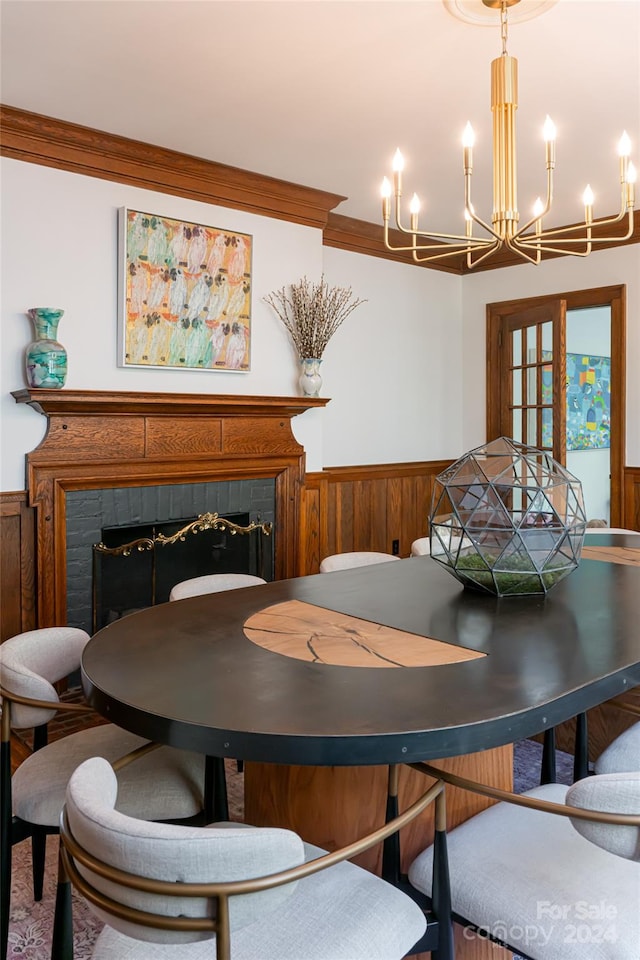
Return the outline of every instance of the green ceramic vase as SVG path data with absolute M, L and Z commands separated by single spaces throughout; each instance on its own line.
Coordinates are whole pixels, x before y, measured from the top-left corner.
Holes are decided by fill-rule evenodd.
M 36 339 L 29 344 L 26 350 L 26 375 L 28 386 L 34 388 L 48 388 L 59 389 L 64 386 L 67 372 L 67 353 L 65 347 L 57 341 L 58 322 L 65 312 L 61 309 L 46 307 L 32 308 L 27 311 L 34 324 Z

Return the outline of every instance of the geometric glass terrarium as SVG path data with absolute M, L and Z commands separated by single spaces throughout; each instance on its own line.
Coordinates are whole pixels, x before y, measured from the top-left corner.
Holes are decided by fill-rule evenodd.
M 497 596 L 511 596 L 543 594 L 578 566 L 586 527 L 586 521 L 581 482 L 547 453 L 503 437 L 470 451 L 435 478 L 430 519 L 431 555 L 467 587 Z

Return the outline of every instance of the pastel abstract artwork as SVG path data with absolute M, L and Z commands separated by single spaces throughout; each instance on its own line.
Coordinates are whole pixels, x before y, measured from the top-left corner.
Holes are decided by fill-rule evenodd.
M 124 208 L 120 212 L 120 280 L 119 365 L 126 366 L 172 368 L 246 372 L 250 370 L 252 237 L 248 235 Z

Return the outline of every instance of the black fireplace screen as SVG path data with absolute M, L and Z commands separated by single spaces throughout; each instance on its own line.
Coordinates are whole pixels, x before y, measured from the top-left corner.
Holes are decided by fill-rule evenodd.
M 122 526 L 102 529 L 102 541 L 93 545 L 93 571 L 92 622 L 93 632 L 113 621 L 138 610 L 167 601 L 172 588 L 177 582 L 212 573 L 249 573 L 271 580 L 273 567 L 272 526 L 271 522 L 251 521 L 248 513 L 238 513 L 222 518 L 216 513 L 205 513 L 197 517 L 162 523 Z

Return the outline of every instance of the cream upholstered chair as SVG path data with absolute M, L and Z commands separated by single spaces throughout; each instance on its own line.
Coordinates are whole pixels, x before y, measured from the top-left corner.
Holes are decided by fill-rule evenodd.
M 144 823 L 116 812 L 117 781 L 107 761 L 97 758 L 86 761 L 70 778 L 61 834 L 69 876 L 97 915 L 107 923 L 94 946 L 93 960 L 190 960 L 211 958 L 242 960 L 401 960 L 423 934 L 426 926 L 423 911 L 406 894 L 354 864 L 336 861 L 354 853 L 349 849 L 332 854 L 322 870 L 304 878 L 286 876 L 288 872 L 326 852 L 306 844 L 292 831 L 274 828 L 258 828 L 236 823 L 216 824 L 203 828 Z M 113 869 L 126 872 L 132 886 L 121 884 Z M 424 797 L 412 809 L 410 820 L 431 800 Z M 106 865 L 102 876 L 92 869 L 96 860 Z M 377 830 L 366 846 L 372 846 L 383 831 Z M 269 877 L 264 884 L 255 882 L 251 893 L 251 879 Z M 142 922 L 132 909 L 145 912 L 146 926 Z M 150 879 L 156 883 L 152 893 L 146 883 Z M 400 824 L 389 824 L 392 833 Z
M 640 772 L 586 777 L 569 788 L 556 783 L 538 787 L 519 798 L 526 803 L 550 802 L 561 814 L 500 801 L 447 833 L 452 910 L 454 919 L 476 928 L 481 937 L 495 939 L 532 960 L 585 960 L 597 956 L 599 960 L 638 960 L 640 940 Z M 419 891 L 431 896 L 432 847 L 418 856 L 409 869 L 409 880 Z M 577 819 L 581 815 L 579 811 L 605 811 L 607 816 L 627 815 L 632 824 L 623 826 Z M 459 779 L 443 773 L 443 780 L 455 784 Z
M 430 539 L 428 536 L 414 540 L 411 545 L 410 553 L 412 557 L 426 555 L 430 555 L 431 551 L 430 543 Z
M 267 583 L 262 577 L 245 574 L 226 573 L 224 574 L 212 574 L 185 580 L 174 585 L 169 596 L 170 602 L 190 597 Z
M 320 573 L 327 573 L 346 569 L 392 561 L 400 559 L 398 556 L 381 552 L 365 551 L 355 551 L 353 552 L 346 552 L 325 557 L 321 562 L 319 569 Z
M 594 535 L 623 534 L 640 535 L 640 531 L 622 528 L 606 527 L 589 527 L 588 525 L 584 533 L 589 536 Z
M 0 692 L 2 696 L 2 768 L 1 773 L 2 811 L 2 845 L 0 879 L 2 903 L 2 957 L 6 955 L 9 906 L 12 844 L 32 837 L 35 900 L 41 900 L 46 834 L 57 833 L 68 780 L 76 766 L 89 757 L 102 756 L 113 762 L 144 745 L 146 741 L 111 724 L 103 724 L 71 734 L 47 744 L 46 726 L 59 710 L 77 714 L 91 712 L 88 706 L 61 702 L 53 684 L 79 669 L 81 653 L 90 637 L 84 630 L 67 627 L 54 627 L 30 631 L 7 639 L 0 647 Z M 136 760 L 119 774 L 119 809 L 132 816 L 157 820 L 189 819 L 203 811 L 204 759 L 201 755 L 164 747 Z M 32 729 L 34 733 L 34 752 L 21 763 L 11 778 L 11 730 Z
M 192 597 L 265 584 L 267 581 L 260 577 L 248 574 L 224 573 L 206 575 L 182 581 L 174 585 L 169 596 L 169 601 L 176 601 Z M 213 794 L 216 802 L 215 813 L 218 818 L 226 818 L 228 814 L 228 808 L 226 784 L 226 776 L 223 758 L 211 757 L 207 759 L 207 776 L 213 779 Z M 242 771 L 242 762 L 238 760 L 238 771 Z
M 640 772 L 640 722 L 637 722 L 621 734 L 603 751 L 595 762 L 594 769 L 596 774 L 602 774 L 632 772 Z

